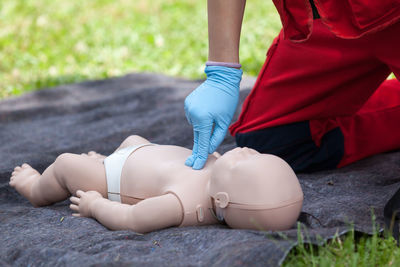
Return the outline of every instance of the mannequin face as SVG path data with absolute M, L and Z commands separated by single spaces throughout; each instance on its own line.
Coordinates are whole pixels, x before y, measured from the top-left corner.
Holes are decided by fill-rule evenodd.
M 228 225 L 233 228 L 278 230 L 283 229 L 289 229 L 295 222 L 301 210 L 303 194 L 297 178 L 290 166 L 283 160 L 276 156 L 268 154 L 262 154 L 252 149 L 246 148 L 236 148 L 219 157 L 214 164 L 210 180 L 209 189 L 209 194 L 212 198 L 214 202 L 216 215 L 219 219 L 223 218 Z
M 262 155 L 254 149 L 246 148 L 247 147 L 241 148 L 239 147 L 234 149 L 227 152 L 217 159 L 213 167 L 212 174 L 212 180 L 211 184 L 213 189 L 212 191 L 216 190 L 222 192 L 242 191 L 247 183 L 247 179 L 249 171 L 259 171 L 260 162 L 256 159 Z M 262 170 L 258 175 L 263 174 Z M 252 189 L 246 188 L 250 190 Z
M 216 198 L 218 192 L 226 192 L 228 197 L 222 196 L 220 197 L 229 199 L 228 202 L 235 203 L 264 203 L 265 201 L 280 202 L 280 195 L 276 193 L 280 190 L 291 190 L 290 188 L 297 192 L 299 185 L 296 175 L 287 163 L 280 158 L 269 154 L 262 154 L 252 149 L 246 148 L 236 148 L 227 152 L 215 161 L 212 172 L 210 182 L 209 192 L 211 196 Z M 284 189 L 280 188 L 284 185 Z M 286 194 L 280 194 L 283 196 Z
M 246 147 L 240 148 L 242 147 L 238 147 L 236 148 L 231 150 L 222 155 L 215 163 L 214 170 L 216 173 L 221 174 L 220 172 L 229 172 L 233 169 L 239 165 L 245 164 L 248 161 L 253 159 L 255 155 L 259 155 L 260 153 L 253 149 L 251 149 Z M 231 175 L 230 173 L 226 173 L 226 174 Z

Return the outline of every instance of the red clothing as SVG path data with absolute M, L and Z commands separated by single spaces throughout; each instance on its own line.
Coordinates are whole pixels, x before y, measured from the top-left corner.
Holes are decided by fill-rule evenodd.
M 344 155 L 339 167 L 367 156 L 400 147 L 400 81 L 385 81 L 390 73 L 394 72 L 397 78 L 400 79 L 400 22 L 380 31 L 351 40 L 339 38 L 329 31 L 321 20 L 314 20 L 313 33 L 307 41 L 300 43 L 294 43 L 284 38 L 283 30 L 270 47 L 267 58 L 252 91 L 244 102 L 242 111 L 237 122 L 230 127 L 231 134 L 251 132 L 275 126 L 304 121 L 309 121 L 312 138 L 318 147 L 323 136 L 332 129 L 339 127 L 344 136 Z
M 336 36 L 343 38 L 358 38 L 366 33 L 378 31 L 400 20 L 400 0 L 313 0 L 316 6 L 323 22 Z M 306 41 L 310 36 L 313 25 L 312 21 L 313 19 L 311 6 L 308 0 L 297 1 L 295 0 L 273 0 L 274 3 L 280 15 L 283 26 L 284 38 L 297 42 Z

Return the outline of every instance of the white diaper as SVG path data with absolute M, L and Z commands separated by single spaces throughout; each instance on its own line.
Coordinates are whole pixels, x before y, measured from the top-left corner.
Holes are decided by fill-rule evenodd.
M 104 163 L 106 174 L 107 183 L 108 199 L 114 201 L 121 202 L 120 193 L 120 180 L 123 166 L 127 158 L 134 152 L 138 149 L 145 146 L 153 145 L 155 144 L 149 143 L 139 145 L 126 147 L 119 150 L 110 155 L 104 159 Z

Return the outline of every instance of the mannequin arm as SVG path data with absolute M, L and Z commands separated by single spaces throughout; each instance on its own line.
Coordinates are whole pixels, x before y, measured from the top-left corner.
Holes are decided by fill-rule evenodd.
M 209 44 L 209 55 L 208 60 L 211 61 L 226 62 L 239 63 L 239 51 L 240 35 L 246 0 L 208 0 L 208 22 Z
M 87 192 L 78 191 L 77 194 L 80 198 L 72 197 L 71 201 L 76 204 L 74 208 L 72 204 L 70 208 L 80 213 L 73 215 L 89 217 L 92 217 L 111 230 L 124 230 L 128 229 L 136 232 L 143 233 L 152 231 L 173 226 L 178 226 L 181 222 L 183 214 L 181 204 L 174 194 L 166 194 L 161 196 L 149 198 L 142 201 L 135 205 L 129 205 L 116 202 L 100 197 L 86 196 L 85 194 L 93 195 L 98 192 L 91 191 Z

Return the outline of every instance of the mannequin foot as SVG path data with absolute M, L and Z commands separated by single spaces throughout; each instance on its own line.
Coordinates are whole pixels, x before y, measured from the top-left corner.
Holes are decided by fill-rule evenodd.
M 85 155 L 89 157 L 99 161 L 99 162 L 103 163 L 103 162 L 106 157 L 106 156 L 100 154 L 95 152 L 96 151 L 92 151 L 88 152 L 86 155 L 86 153 L 82 153 L 81 155 Z
M 31 193 L 32 184 L 36 181 L 41 177 L 40 173 L 38 172 L 29 165 L 25 163 L 21 165 L 23 166 L 17 166 L 14 170 L 10 179 L 9 185 L 14 188 L 22 195 L 30 201 L 32 205 L 37 206 L 38 206 L 32 198 Z

